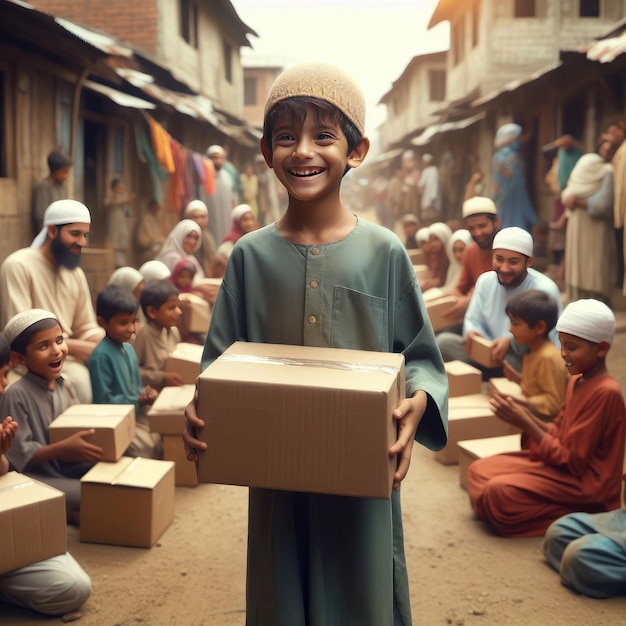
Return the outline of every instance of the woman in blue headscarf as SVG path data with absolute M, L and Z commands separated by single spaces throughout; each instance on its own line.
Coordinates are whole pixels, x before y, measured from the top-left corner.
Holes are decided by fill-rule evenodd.
M 521 152 L 521 144 L 520 137 L 522 133 L 522 129 L 520 125 L 513 123 L 507 123 L 499 128 L 496 134 L 494 145 L 495 150 L 492 163 L 494 184 L 494 200 L 500 217 L 502 228 L 517 226 L 531 232 L 537 218 L 526 188 L 524 161 Z

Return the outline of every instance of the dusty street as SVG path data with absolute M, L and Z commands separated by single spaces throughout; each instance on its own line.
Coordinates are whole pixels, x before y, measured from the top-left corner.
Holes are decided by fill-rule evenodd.
M 621 623 L 626 612 L 626 598 L 600 601 L 577 596 L 560 585 L 556 574 L 546 566 L 538 549 L 539 539 L 504 539 L 494 536 L 480 523 L 473 519 L 466 493 L 458 485 L 458 467 L 441 465 L 424 448 L 415 448 L 412 468 L 403 488 L 406 545 L 415 625 L 455 624 L 489 626 L 570 626 L 574 624 L 601 626 Z M 79 543 L 75 527 L 69 530 L 71 551 L 93 579 L 93 595 L 83 609 L 82 626 L 242 626 L 245 622 L 244 596 L 247 495 L 245 488 L 204 485 L 191 489 L 177 488 L 175 521 L 151 550 Z M 61 618 L 51 619 L 0 604 L 0 625 L 25 626 L 62 623 Z M 620 333 L 610 354 L 610 368 L 622 385 L 626 384 L 626 333 Z

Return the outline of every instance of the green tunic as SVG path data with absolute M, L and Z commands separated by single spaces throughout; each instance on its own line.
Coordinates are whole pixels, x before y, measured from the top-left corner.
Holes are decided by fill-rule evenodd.
M 341 241 L 320 245 L 298 245 L 282 238 L 273 224 L 244 236 L 234 248 L 216 302 L 203 357 L 203 369 L 235 341 L 244 341 L 396 352 L 405 354 L 407 397 L 421 389 L 428 393 L 428 405 L 415 439 L 433 450 L 444 448 L 447 438 L 447 378 L 411 262 L 399 239 L 388 230 L 360 219 L 351 233 Z M 399 490 L 389 501 L 258 489 L 250 489 L 249 508 L 247 596 L 247 624 L 257 626 L 327 626 L 357 624 L 361 626 L 410 625 L 410 601 L 404 551 Z

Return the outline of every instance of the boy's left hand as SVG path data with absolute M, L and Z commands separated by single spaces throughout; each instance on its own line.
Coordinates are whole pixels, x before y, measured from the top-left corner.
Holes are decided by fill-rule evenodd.
M 490 405 L 497 417 L 508 423 L 516 426 L 524 430 L 528 427 L 529 423 L 533 422 L 532 418 L 523 404 L 512 397 L 497 393 L 490 397 Z
M 398 421 L 398 436 L 397 441 L 393 444 L 389 450 L 389 455 L 393 456 L 397 455 L 397 468 L 394 475 L 393 484 L 394 490 L 399 488 L 402 481 L 408 473 L 415 434 L 425 411 L 427 403 L 427 397 L 425 392 L 420 390 L 415 393 L 413 397 L 404 399 L 399 404 L 393 413 L 393 417 Z

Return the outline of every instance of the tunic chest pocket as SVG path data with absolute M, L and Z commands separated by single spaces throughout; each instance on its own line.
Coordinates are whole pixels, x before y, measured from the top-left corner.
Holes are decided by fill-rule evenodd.
M 387 330 L 388 326 L 388 307 L 386 299 L 373 296 L 336 285 L 333 296 L 332 323 L 330 341 L 333 348 L 356 349 L 374 351 L 389 351 Z

